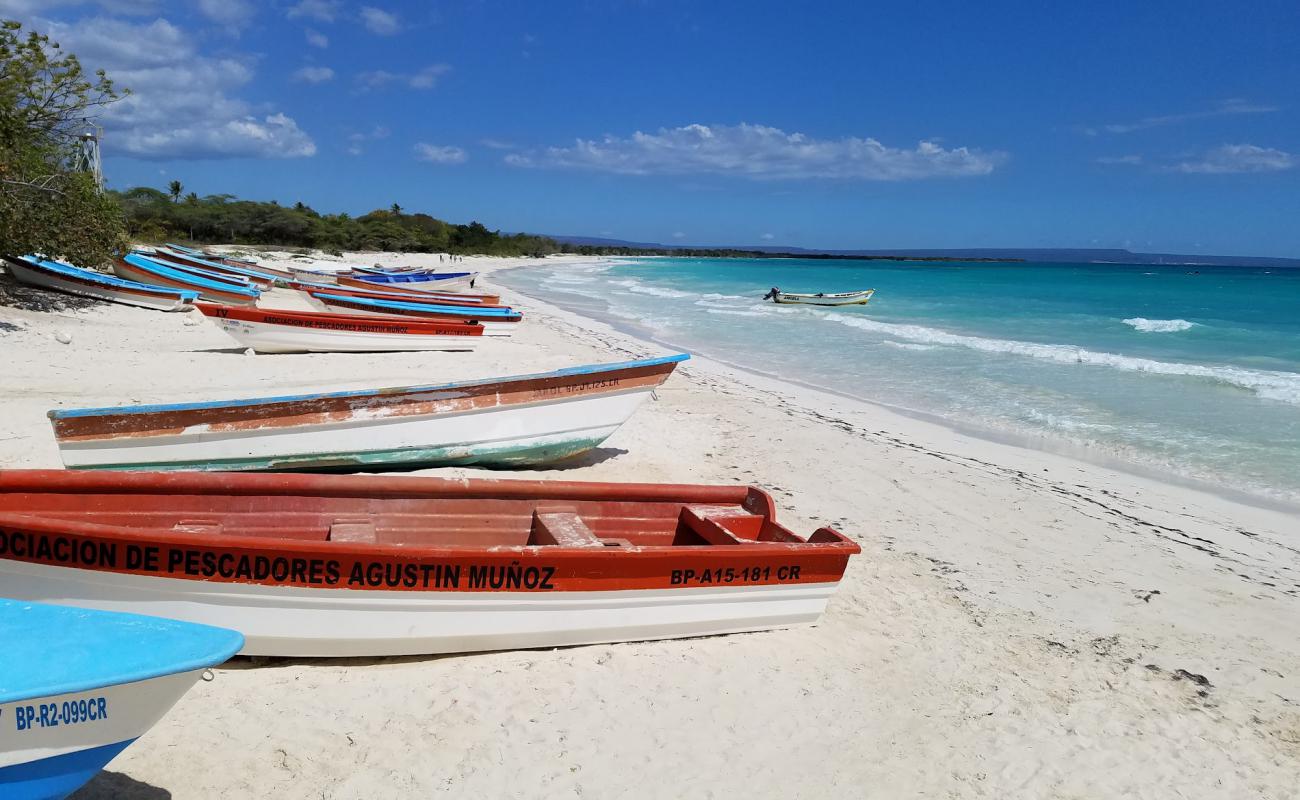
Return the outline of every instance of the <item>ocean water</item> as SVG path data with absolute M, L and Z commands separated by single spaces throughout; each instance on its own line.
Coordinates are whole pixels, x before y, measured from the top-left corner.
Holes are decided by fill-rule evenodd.
M 1136 265 L 654 258 L 617 261 L 582 267 L 528 268 L 503 275 L 505 283 L 569 309 L 610 320 L 644 334 L 733 364 L 952 421 L 965 427 L 1006 434 L 1167 473 L 1290 503 L 1300 502 L 1300 270 Z M 795 292 L 837 292 L 873 288 L 877 293 L 867 306 L 828 308 L 776 305 L 760 298 L 772 286 Z

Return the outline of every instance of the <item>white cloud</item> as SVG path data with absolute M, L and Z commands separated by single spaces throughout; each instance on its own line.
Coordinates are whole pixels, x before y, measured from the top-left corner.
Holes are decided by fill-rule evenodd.
M 764 233 L 760 235 L 760 239 L 767 241 L 770 241 L 776 238 L 773 233 Z
M 400 26 L 397 15 L 374 7 L 363 6 L 360 11 L 360 15 L 363 25 L 371 32 L 377 35 L 390 36 L 400 33 Z
M 467 153 L 463 148 L 452 146 L 440 146 L 422 142 L 415 145 L 414 149 L 416 159 L 420 161 L 442 164 L 456 164 L 463 163 L 469 158 Z
M 333 79 L 335 73 L 331 68 L 322 66 L 305 66 L 293 72 L 292 80 L 299 82 L 304 82 L 316 84 L 328 81 Z
M 1106 165 L 1138 165 L 1142 164 L 1144 159 L 1141 155 L 1129 154 L 1130 155 L 1112 156 L 1102 156 L 1095 159 L 1096 163 Z
M 743 124 L 732 126 L 708 126 L 696 124 L 649 133 L 637 132 L 626 138 L 607 136 L 600 140 L 579 140 L 571 147 L 552 147 L 539 152 L 509 154 L 504 161 L 515 166 L 581 169 L 631 175 L 710 173 L 760 179 L 812 179 L 893 180 L 986 175 L 1006 159 L 1005 154 L 960 148 L 945 149 L 933 141 L 921 141 L 912 149 L 890 148 L 871 138 L 815 139 L 799 133 L 787 133 L 773 127 Z
M 1148 116 L 1133 122 L 1108 124 L 1097 127 L 1088 127 L 1083 129 L 1086 134 L 1094 136 L 1101 132 L 1116 134 L 1124 134 L 1151 128 L 1178 124 L 1191 121 L 1222 116 L 1249 114 L 1269 113 L 1277 111 L 1278 107 L 1270 105 L 1255 103 L 1239 98 L 1232 98 L 1220 102 L 1210 109 L 1199 111 L 1164 115 Z
M 255 6 L 248 0 L 195 0 L 197 8 L 201 15 L 236 32 L 242 27 L 250 22 L 256 11 Z
M 678 231 L 671 234 L 672 238 L 677 239 L 681 239 L 685 238 L 686 234 L 680 231 Z
M 47 32 L 69 52 L 75 52 L 88 69 L 105 69 L 118 86 L 132 89 L 132 94 L 108 107 L 99 121 L 106 128 L 105 151 L 110 154 L 123 152 L 142 158 L 209 158 L 242 157 L 272 158 L 310 156 L 316 152 L 314 141 L 292 119 L 270 108 L 256 107 L 233 95 L 252 80 L 254 73 L 246 56 L 208 57 L 196 50 L 196 38 L 164 19 L 138 24 L 116 19 L 88 18 L 72 23 L 41 22 L 36 27 Z
M 513 150 L 517 146 L 508 141 L 491 138 L 486 138 L 479 141 L 481 145 L 490 149 L 499 150 Z
M 345 151 L 349 154 L 355 156 L 363 154 L 365 150 L 363 144 L 368 141 L 387 139 L 391 132 L 387 127 L 381 126 L 376 126 L 366 133 L 361 132 L 353 133 L 348 136 L 348 140 L 349 144 Z
M 287 10 L 286 14 L 289 19 L 306 18 L 328 23 L 334 21 L 338 14 L 341 3 L 336 0 L 301 0 Z
M 394 84 L 402 84 L 414 89 L 430 89 L 435 87 L 439 79 L 450 71 L 451 67 L 446 64 L 434 64 L 425 67 L 414 73 L 396 73 L 383 70 L 378 70 L 362 72 L 357 75 L 355 80 L 358 86 L 365 90 L 374 89 L 381 89 Z
M 324 34 L 308 28 L 304 33 L 307 41 L 310 45 L 323 49 L 329 47 L 329 38 Z
M 1273 148 L 1266 148 L 1248 144 L 1226 144 L 1210 150 L 1193 159 L 1181 162 L 1171 167 L 1173 171 L 1192 174 L 1219 174 L 1268 172 L 1288 170 L 1297 166 L 1300 162 L 1295 155 Z

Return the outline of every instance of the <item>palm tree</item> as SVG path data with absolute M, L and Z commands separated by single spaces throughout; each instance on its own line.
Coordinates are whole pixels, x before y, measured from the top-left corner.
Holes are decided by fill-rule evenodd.
M 178 180 L 172 180 L 169 184 L 169 193 L 173 202 L 178 202 L 179 198 L 183 191 L 183 184 Z
M 390 210 L 393 215 L 400 216 L 402 213 L 402 208 L 398 203 L 393 203 Z

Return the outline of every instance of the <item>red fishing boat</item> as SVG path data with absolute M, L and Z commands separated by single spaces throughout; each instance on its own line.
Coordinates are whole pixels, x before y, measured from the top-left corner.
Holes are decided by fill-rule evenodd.
M 231 628 L 245 635 L 244 654 L 291 656 L 367 656 L 529 648 L 722 634 L 811 624 L 820 617 L 858 545 L 827 526 L 802 539 L 777 522 L 772 498 L 753 487 L 294 475 L 112 473 L 0 470 L 0 582 L 7 597 L 161 616 Z
M 194 304 L 206 317 L 242 345 L 260 353 L 443 351 L 450 350 L 473 350 L 484 333 L 484 326 L 469 322 L 435 322 L 398 318 L 391 319 L 374 316 L 228 306 L 201 302 Z

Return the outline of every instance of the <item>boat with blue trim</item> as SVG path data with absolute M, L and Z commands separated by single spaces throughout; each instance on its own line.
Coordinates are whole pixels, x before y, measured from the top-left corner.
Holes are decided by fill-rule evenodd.
M 185 311 L 191 309 L 198 296 L 197 291 L 160 287 L 121 278 L 36 256 L 16 257 L 5 256 L 6 268 L 15 279 L 24 284 L 107 301 L 164 311 Z
M 64 465 L 71 469 L 148 470 L 362 470 L 470 465 L 501 468 L 547 465 L 587 452 L 612 435 L 688 355 L 681 354 L 651 359 L 573 367 L 545 373 L 440 384 L 208 402 L 53 410 L 48 413 Z
M 309 302 L 323 310 L 338 313 L 353 313 L 414 318 L 436 321 L 475 321 L 483 325 L 485 336 L 511 336 L 523 318 L 523 314 L 508 307 L 471 307 L 433 303 L 383 300 L 365 297 L 346 296 L 324 291 L 307 291 Z
M 225 661 L 242 649 L 245 637 L 233 630 L 157 617 L 0 598 L 0 776 L 0 796 L 7 800 L 60 800 L 78 789 L 163 717 L 207 669 Z M 18 533 L 0 526 L 0 548 L 10 551 Z M 65 538 L 51 543 L 52 548 L 72 548 Z M 78 546 L 82 552 L 101 548 L 83 543 Z
M 198 292 L 203 300 L 231 305 L 254 305 L 260 296 L 260 291 L 230 276 L 226 279 L 199 274 L 194 271 L 169 266 L 159 261 L 134 253 L 130 253 L 114 262 L 113 269 L 118 276 L 124 279 L 152 285 Z

